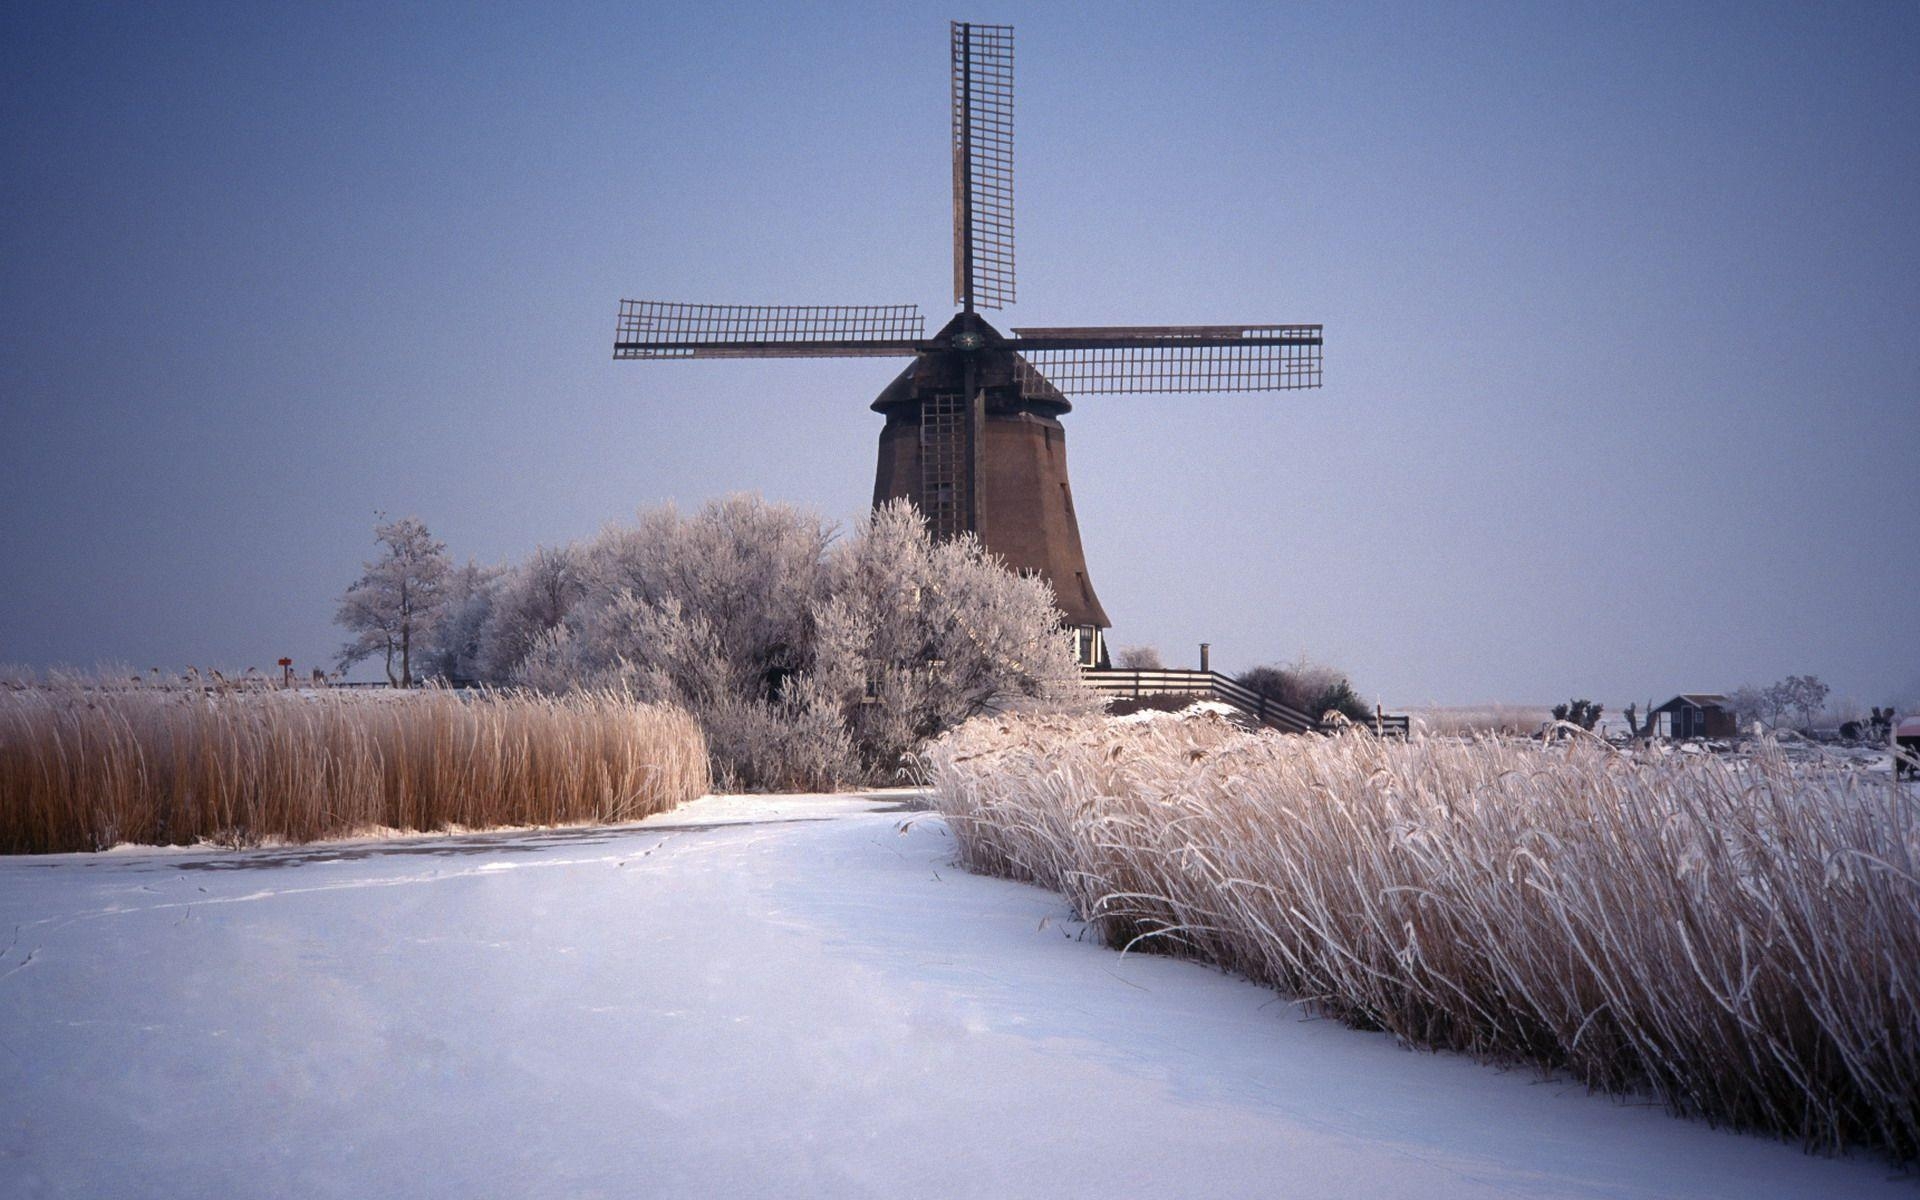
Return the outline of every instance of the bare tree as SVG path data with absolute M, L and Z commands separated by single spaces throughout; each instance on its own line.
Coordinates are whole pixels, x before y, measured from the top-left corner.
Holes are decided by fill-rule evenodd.
M 1812 675 L 1793 675 L 1762 688 L 1744 685 L 1735 691 L 1731 699 L 1736 718 L 1744 721 L 1763 716 L 1769 725 L 1779 727 L 1785 714 L 1797 711 L 1801 718 L 1801 729 L 1809 729 L 1824 710 L 1830 691 L 1828 686 Z
M 1121 669 L 1140 670 L 1157 670 L 1164 669 L 1164 662 L 1155 647 L 1145 645 L 1124 646 L 1115 651 L 1114 664 Z
M 444 544 L 433 539 L 423 522 L 413 517 L 376 523 L 374 533 L 384 552 L 365 563 L 363 576 L 347 588 L 334 620 L 356 636 L 342 648 L 339 664 L 342 670 L 366 658 L 383 654 L 388 683 L 403 688 L 412 684 L 412 654 L 416 641 L 424 642 L 445 601 L 444 587 L 449 570 Z M 394 671 L 397 654 L 400 671 Z
M 1782 680 L 1767 686 L 1760 694 L 1761 703 L 1766 713 L 1768 724 L 1772 726 L 1780 726 L 1783 715 L 1793 707 L 1795 696 L 1794 690 L 1789 680 Z
M 1731 694 L 1730 703 L 1737 722 L 1750 731 L 1752 722 L 1766 718 L 1773 707 L 1767 695 L 1767 690 L 1752 684 L 1743 684 Z
M 1831 689 L 1814 675 L 1790 676 L 1783 684 L 1788 705 L 1800 713 L 1802 720 L 1802 729 L 1810 731 L 1814 723 L 1824 710 Z

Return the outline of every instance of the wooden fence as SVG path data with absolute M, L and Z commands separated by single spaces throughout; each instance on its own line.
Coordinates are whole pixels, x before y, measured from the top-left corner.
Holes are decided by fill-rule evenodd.
M 1168 669 L 1085 669 L 1081 672 L 1083 680 L 1096 691 L 1114 697 L 1141 697 L 1161 695 L 1191 696 L 1222 701 L 1260 721 L 1264 726 L 1288 732 L 1332 732 L 1333 726 L 1320 723 L 1306 713 L 1247 688 L 1230 677 L 1211 671 Z M 1370 722 L 1356 722 L 1383 736 L 1407 737 L 1411 726 L 1409 716 L 1377 714 Z

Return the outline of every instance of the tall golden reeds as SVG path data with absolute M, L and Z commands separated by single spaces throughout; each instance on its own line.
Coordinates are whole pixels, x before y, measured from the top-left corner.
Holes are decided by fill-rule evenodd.
M 1866 1142 L 1907 1160 L 1920 1153 L 1920 800 L 1881 774 L 1791 762 L 1766 747 L 1752 757 L 1620 752 L 1586 735 L 1553 745 L 1505 740 L 1322 738 L 1244 734 L 1215 719 L 1120 723 L 1055 719 L 978 721 L 933 746 L 927 760 L 967 866 L 1060 889 L 1112 944 L 1157 946 L 1232 968 L 1362 1027 L 1384 1028 L 1408 1042 L 1559 1069 L 1608 1092 L 1651 1091 L 1677 1110 L 1831 1149 Z
M 514 693 L 347 693 L 97 687 L 58 683 L 0 691 L 0 853 L 100 850 L 119 842 L 183 844 L 206 840 L 239 845 L 269 839 L 304 841 L 379 828 L 411 830 L 633 820 L 675 806 L 708 788 L 706 744 L 696 722 L 677 709 L 592 693 L 553 697 Z

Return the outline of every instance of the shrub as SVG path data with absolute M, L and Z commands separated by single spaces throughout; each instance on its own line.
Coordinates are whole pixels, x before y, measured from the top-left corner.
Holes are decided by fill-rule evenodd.
M 1575 699 L 1567 703 L 1554 706 L 1551 711 L 1554 721 L 1571 723 L 1589 731 L 1594 729 L 1603 712 L 1603 706 L 1586 699 Z
M 1334 668 L 1312 662 L 1304 657 L 1287 666 L 1258 666 L 1240 674 L 1235 681 L 1253 691 L 1298 710 L 1317 720 L 1331 711 L 1357 722 L 1372 721 L 1373 712 L 1356 693 L 1347 678 Z
M 1155 647 L 1143 645 L 1120 647 L 1114 653 L 1113 661 L 1116 668 L 1132 670 L 1160 670 L 1165 669 L 1163 660 Z
M 564 622 L 572 608 L 588 594 L 580 554 L 572 548 L 537 547 L 531 559 L 508 570 L 495 582 L 478 638 L 478 678 L 499 684 L 512 682 L 532 648 Z
M 1173 694 L 1167 693 L 1137 696 L 1115 696 L 1108 700 L 1105 711 L 1110 716 L 1127 716 L 1142 712 L 1179 713 L 1189 709 L 1204 697 L 1191 693 Z
M 457 683 L 469 683 L 482 679 L 483 638 L 496 599 L 499 570 L 480 566 L 470 559 L 467 564 L 450 572 L 444 585 L 444 601 L 431 635 L 426 664 L 431 677 Z

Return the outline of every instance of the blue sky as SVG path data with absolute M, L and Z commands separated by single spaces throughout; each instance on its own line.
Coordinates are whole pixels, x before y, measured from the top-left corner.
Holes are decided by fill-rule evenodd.
M 1152 643 L 1180 662 L 1204 639 L 1229 670 L 1311 653 L 1390 705 L 1595 697 L 1610 705 L 1812 671 L 1861 702 L 1920 701 L 1920 349 L 1920 8 L 1912 4 L 1752 5 L 827 6 L 100 5 L 10 4 L 0 16 L 0 508 L 0 662 L 242 665 L 331 660 L 333 602 L 368 554 L 374 510 L 420 515 L 457 555 L 495 562 L 586 534 L 644 504 L 753 490 L 849 520 L 869 499 L 886 361 L 613 363 L 609 346 L 620 297 L 776 303 L 920 303 L 935 327 L 948 315 L 947 19 L 1015 24 L 1020 302 L 996 324 L 1324 322 L 1326 387 L 1278 395 L 1087 397 L 1067 419 L 1075 495 L 1093 579 L 1124 643 Z

